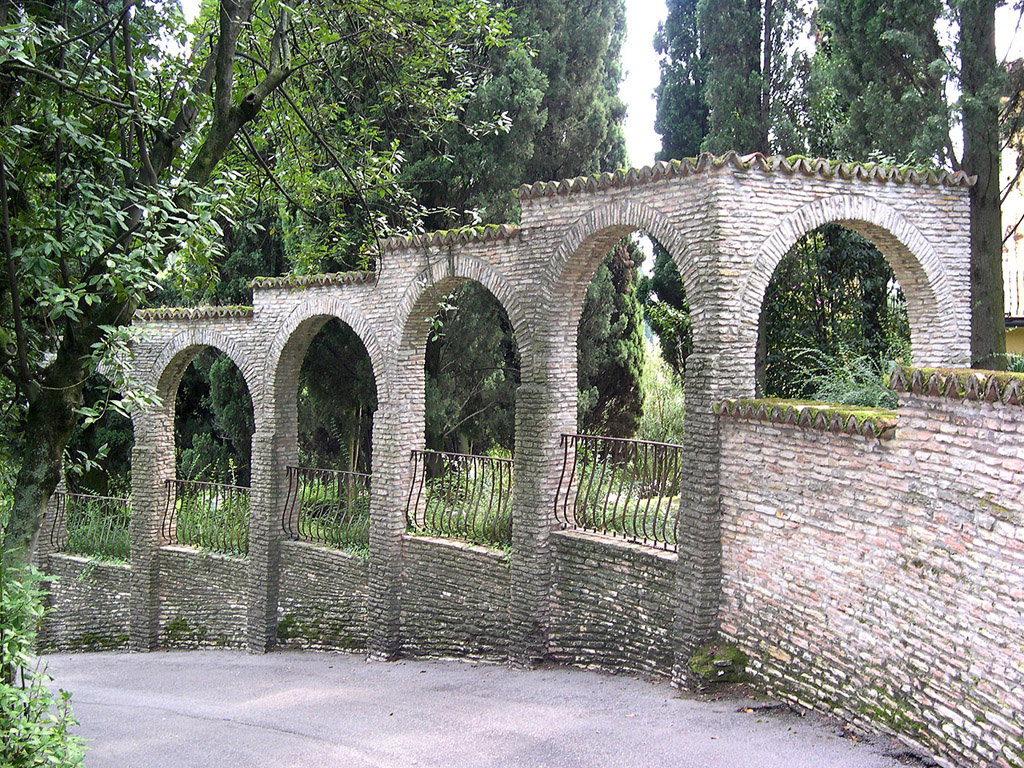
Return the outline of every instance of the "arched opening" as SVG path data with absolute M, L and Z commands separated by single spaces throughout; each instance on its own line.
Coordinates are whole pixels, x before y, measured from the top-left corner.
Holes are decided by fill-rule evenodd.
M 368 554 L 373 420 L 378 404 L 373 364 L 361 338 L 349 325 L 338 319 L 320 316 L 305 322 L 293 342 L 294 348 L 282 358 L 282 364 L 294 364 L 299 371 L 289 373 L 290 395 L 284 399 L 290 411 L 282 414 L 292 425 L 296 445 L 285 462 L 287 490 L 281 524 L 286 535 L 294 539 L 315 542 L 363 556 Z
M 249 388 L 242 373 L 228 355 L 210 346 L 185 350 L 182 361 L 189 359 L 176 381 L 170 381 L 166 397 L 173 398 L 173 425 L 175 452 L 175 477 L 166 481 L 167 500 L 163 520 L 163 539 L 169 543 L 239 555 L 248 554 L 252 438 L 255 431 L 255 416 Z
M 737 307 L 738 344 L 730 363 L 739 395 L 753 392 L 759 316 L 770 280 L 786 254 L 803 239 L 828 224 L 856 233 L 876 248 L 890 268 L 905 298 L 914 365 L 927 367 L 965 365 L 970 360 L 969 315 L 969 285 L 962 272 L 946 260 L 909 218 L 893 208 L 866 196 L 839 195 L 812 201 L 782 217 L 772 232 L 762 243 L 745 278 L 745 285 Z
M 768 397 L 826 401 L 845 405 L 867 407 L 896 407 L 896 395 L 886 386 L 894 364 L 910 362 L 910 331 L 905 294 L 884 255 L 868 238 L 834 222 L 817 228 L 800 238 L 779 263 L 767 287 L 761 309 L 756 367 L 758 393 Z
M 514 330 L 507 312 L 494 294 L 477 281 L 451 281 L 444 289 L 425 325 L 427 337 L 419 339 L 424 375 L 424 450 L 413 450 L 412 482 L 407 508 L 407 523 L 412 529 L 498 547 L 510 547 L 512 527 L 511 506 L 513 456 L 515 448 L 515 399 L 520 380 L 520 356 Z
M 576 334 L 578 431 L 562 436 L 564 463 L 557 501 L 557 515 L 563 526 L 594 531 L 666 548 L 673 548 L 681 482 L 685 362 L 693 343 L 686 294 L 673 255 L 646 231 L 613 228 L 594 238 L 589 259 L 580 259 L 574 270 L 576 285 L 586 285 L 586 292 L 569 290 L 579 304 Z M 605 235 L 620 234 L 608 249 Z
M 241 487 L 249 487 L 251 474 L 251 448 L 255 425 L 252 399 L 242 374 L 227 355 L 212 348 L 204 348 L 196 354 L 185 369 L 176 391 L 174 428 L 175 438 L 176 475 L 183 479 L 205 481 Z

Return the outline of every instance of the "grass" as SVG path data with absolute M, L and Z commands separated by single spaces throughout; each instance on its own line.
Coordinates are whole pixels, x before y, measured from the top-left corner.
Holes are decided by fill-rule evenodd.
M 175 522 L 174 540 L 179 544 L 227 554 L 248 555 L 249 490 L 225 486 L 205 485 L 200 492 L 188 492 L 186 484 L 180 484 L 175 500 L 174 518 Z
M 130 523 L 130 503 L 126 500 L 67 494 L 65 498 L 65 538 L 60 549 L 66 553 L 124 562 L 130 559 L 129 527 Z

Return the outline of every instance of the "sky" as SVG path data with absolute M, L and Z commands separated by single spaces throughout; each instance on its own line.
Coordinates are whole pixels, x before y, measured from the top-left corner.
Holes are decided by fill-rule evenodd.
M 660 136 L 654 131 L 655 107 L 653 92 L 659 82 L 659 68 L 658 57 L 653 47 L 653 40 L 659 21 L 663 21 L 667 11 L 663 0 L 626 0 L 627 12 L 627 38 L 623 47 L 623 62 L 626 76 L 620 88 L 620 95 L 628 108 L 624 129 L 630 166 L 637 167 L 650 164 L 661 147 Z M 997 56 L 1003 61 L 1024 56 L 1024 32 L 1021 28 L 1021 12 L 1013 10 L 1012 4 L 997 9 L 996 28 Z
M 659 21 L 664 21 L 666 10 L 664 0 L 627 0 L 627 38 L 623 48 L 623 64 L 626 76 L 620 88 L 620 96 L 628 107 L 624 129 L 630 166 L 638 167 L 651 164 L 661 147 L 661 138 L 654 130 L 655 112 L 654 90 L 658 83 L 660 74 L 658 59 L 653 47 L 653 41 Z

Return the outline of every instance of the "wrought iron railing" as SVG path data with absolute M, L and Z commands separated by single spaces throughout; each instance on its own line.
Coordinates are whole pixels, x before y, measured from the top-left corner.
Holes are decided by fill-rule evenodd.
M 563 467 L 556 499 L 556 517 L 563 526 L 619 536 L 631 541 L 669 549 L 675 549 L 678 500 L 682 483 L 682 446 L 664 443 L 574 434 L 562 435 Z
M 129 499 L 63 492 L 54 493 L 55 513 L 50 535 L 51 545 L 59 552 L 96 557 L 106 559 L 127 561 L 130 556 L 129 529 L 130 519 L 130 503 Z
M 167 498 L 163 522 L 163 537 L 166 542 L 231 554 L 244 555 L 248 553 L 249 502 L 250 496 L 249 488 L 216 483 L 188 480 L 170 480 L 166 481 Z
M 289 466 L 287 470 L 288 488 L 282 519 L 282 529 L 291 537 L 306 541 L 321 542 L 336 548 L 364 550 L 368 546 L 369 526 L 370 474 Z
M 413 450 L 411 456 L 413 473 L 406 510 L 407 523 L 410 529 L 447 537 L 457 538 L 492 546 L 507 546 L 511 544 L 512 525 L 511 500 L 513 461 L 509 459 L 444 452 Z

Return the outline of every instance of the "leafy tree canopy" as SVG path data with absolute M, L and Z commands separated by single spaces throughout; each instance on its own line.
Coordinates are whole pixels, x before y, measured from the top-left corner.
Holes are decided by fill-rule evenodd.
M 3 106 L 0 151 L 0 201 L 5 278 L 0 287 L 0 367 L 14 403 L 4 432 L 19 470 L 10 522 L 4 530 L 4 557 L 25 558 L 43 505 L 57 483 L 64 448 L 80 417 L 83 384 L 101 360 L 115 361 L 133 311 L 158 286 L 169 282 L 188 295 L 196 295 L 215 265 L 225 220 L 232 220 L 243 201 L 266 200 L 271 190 L 294 205 L 294 231 L 305 231 L 312 260 L 330 248 L 347 247 L 365 259 L 371 249 L 348 243 L 333 226 L 335 212 L 358 199 L 364 229 L 373 234 L 413 225 L 421 212 L 397 182 L 402 160 L 392 128 L 430 135 L 463 118 L 462 107 L 475 88 L 473 64 L 478 53 L 502 42 L 508 30 L 503 16 L 484 0 L 387 0 L 326 3 L 310 0 L 297 9 L 275 0 L 227 0 L 206 6 L 196 23 L 187 26 L 175 5 L 125 2 L 114 7 L 89 1 L 43 5 L 0 1 L 0 100 Z

